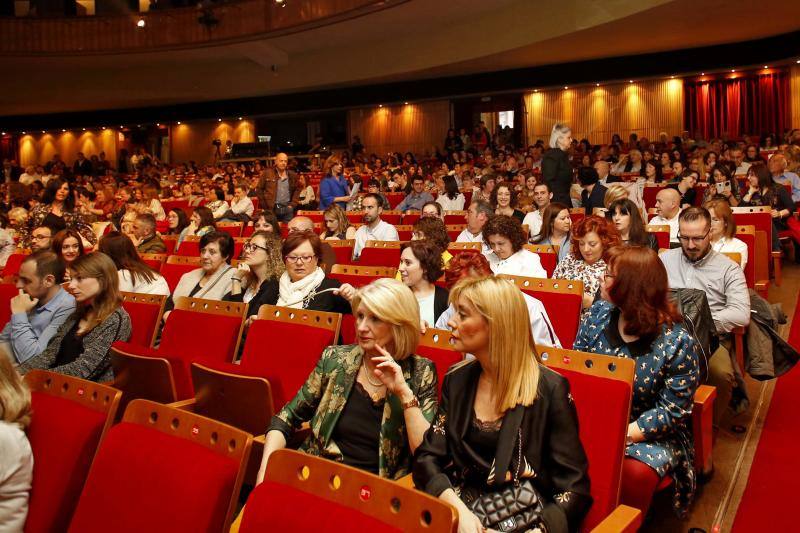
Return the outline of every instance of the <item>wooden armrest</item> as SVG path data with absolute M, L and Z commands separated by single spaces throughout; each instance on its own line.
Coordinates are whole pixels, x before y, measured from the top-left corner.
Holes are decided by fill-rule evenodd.
M 394 481 L 404 487 L 413 489 L 415 486 L 412 478 L 412 474 L 408 474 Z
M 167 404 L 169 406 L 175 408 L 189 411 L 193 411 L 196 403 L 196 398 L 191 398 L 189 399 L 175 402 Z
M 266 434 L 260 434 L 262 435 L 257 435 L 253 437 L 253 442 L 256 443 L 263 445 L 265 444 Z
M 716 388 L 708 385 L 700 385 L 696 391 L 693 400 L 694 405 L 699 407 L 706 408 L 712 404 L 717 394 Z
M 643 520 L 641 511 L 632 507 L 620 505 L 591 531 L 594 533 L 625 533 L 637 531 Z
M 765 299 L 768 299 L 769 291 L 769 280 L 761 280 L 754 283 L 754 290 L 761 296 Z

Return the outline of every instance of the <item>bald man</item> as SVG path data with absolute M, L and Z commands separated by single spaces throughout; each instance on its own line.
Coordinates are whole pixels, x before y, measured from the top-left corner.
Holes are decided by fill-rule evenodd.
M 791 194 L 793 202 L 800 202 L 800 177 L 795 173 L 787 170 L 788 162 L 784 154 L 780 153 L 776 153 L 768 160 L 768 168 L 775 182 L 782 185 L 791 185 Z
M 316 234 L 314 223 L 310 218 L 303 216 L 297 216 L 288 222 L 287 226 L 289 234 L 298 232 L 309 231 Z M 331 246 L 323 240 L 321 243 L 321 252 L 320 265 L 326 273 L 329 273 L 332 267 L 337 261 L 336 255 Z
M 280 222 L 286 222 L 292 219 L 299 200 L 300 189 L 297 185 L 298 178 L 296 173 L 288 168 L 288 156 L 284 153 L 278 153 L 275 158 L 273 166 L 263 171 L 256 188 L 256 194 L 263 209 L 273 210 Z
M 678 221 L 681 210 L 680 205 L 680 194 L 676 189 L 668 188 L 662 190 L 657 194 L 656 201 L 656 207 L 657 215 L 648 223 L 651 225 L 668 225 L 670 228 L 670 248 L 675 248 L 681 245 L 678 239 L 679 225 Z

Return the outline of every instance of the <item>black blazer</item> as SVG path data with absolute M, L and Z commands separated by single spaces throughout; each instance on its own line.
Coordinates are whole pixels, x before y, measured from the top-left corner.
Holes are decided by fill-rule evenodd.
M 579 436 L 577 414 L 570 394 L 568 381 L 551 370 L 541 367 L 538 395 L 533 405 L 528 407 L 518 406 L 506 412 L 500 431 L 494 462 L 490 466 L 465 440 L 474 414 L 474 404 L 481 367 L 476 359 L 450 371 L 444 378 L 439 409 L 433 424 L 425 434 L 423 442 L 416 450 L 412 476 L 416 486 L 437 497 L 446 489 L 463 484 L 477 485 L 486 491 L 497 487 L 488 480 L 508 480 L 518 471 L 520 478 L 530 477 L 544 499 L 544 517 L 549 533 L 577 531 L 592 502 L 589 479 L 587 475 L 588 462 Z M 518 468 L 517 442 L 521 433 L 524 464 Z
M 434 301 L 434 315 L 435 321 L 438 321 L 439 317 L 448 309 L 449 305 L 449 291 L 437 285 L 435 286 Z M 432 327 L 434 326 L 430 325 Z
M 568 153 L 558 148 L 551 148 L 544 153 L 541 164 L 543 181 L 549 185 L 553 194 L 552 202 L 560 202 L 570 207 L 572 206 L 570 198 L 570 188 L 572 184 L 572 166 L 571 166 Z
M 586 190 L 582 191 L 581 197 L 582 199 L 582 203 L 585 209 L 586 216 L 591 216 L 594 208 L 604 208 L 605 206 L 604 201 L 606 193 L 608 189 L 601 183 L 597 182 L 592 189 L 591 193 L 588 195 Z
M 273 278 L 264 282 L 261 286 L 259 290 L 249 302 L 247 317 L 257 315 L 260 307 L 265 304 L 276 305 L 279 297 L 279 282 L 278 278 Z M 305 309 L 320 311 L 333 312 L 345 314 L 351 314 L 351 308 L 349 302 L 340 296 L 329 292 L 316 296 Z M 325 277 L 317 290 L 318 291 L 329 288 L 339 287 L 342 283 L 332 278 Z M 239 302 L 243 301 L 243 292 L 237 295 L 227 294 L 222 300 Z

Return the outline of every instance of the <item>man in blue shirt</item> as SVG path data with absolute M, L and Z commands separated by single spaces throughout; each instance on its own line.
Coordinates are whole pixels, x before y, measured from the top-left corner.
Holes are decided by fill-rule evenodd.
M 788 164 L 787 160 L 784 154 L 780 153 L 776 153 L 769 159 L 768 166 L 774 181 L 780 185 L 791 185 L 791 194 L 793 202 L 800 202 L 800 177 L 795 173 L 787 170 Z
M 22 363 L 42 352 L 60 327 L 75 309 L 75 299 L 61 287 L 66 269 L 64 262 L 51 251 L 39 251 L 24 260 L 20 267 L 17 287 L 21 292 L 10 301 L 12 317 L 0 333 L 0 342 L 14 358 L 16 363 Z
M 420 176 L 414 176 L 412 183 L 412 190 L 397 207 L 397 210 L 404 212 L 412 210 L 421 211 L 422 208 L 426 203 L 435 201 L 433 197 L 430 193 L 424 191 L 424 179 Z

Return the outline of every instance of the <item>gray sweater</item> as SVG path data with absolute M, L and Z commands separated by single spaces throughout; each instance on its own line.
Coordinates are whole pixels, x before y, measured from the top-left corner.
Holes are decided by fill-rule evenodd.
M 667 270 L 670 288 L 691 288 L 705 291 L 713 319 L 718 333 L 728 333 L 736 327 L 749 325 L 750 320 L 750 299 L 744 273 L 741 267 L 722 254 L 712 250 L 701 260 L 693 263 L 686 258 L 681 247 L 662 252 L 659 257 Z
M 129 315 L 123 308 L 119 307 L 101 323 L 95 327 L 83 337 L 84 351 L 73 362 L 60 366 L 54 366 L 58 355 L 62 340 L 79 319 L 77 313 L 73 313 L 60 327 L 43 352 L 20 365 L 19 370 L 23 374 L 32 369 L 44 369 L 93 381 L 100 382 L 111 381 L 114 377 L 110 362 L 109 350 L 112 342 L 129 340 L 131 332 L 131 323 Z

